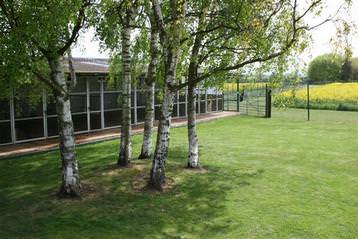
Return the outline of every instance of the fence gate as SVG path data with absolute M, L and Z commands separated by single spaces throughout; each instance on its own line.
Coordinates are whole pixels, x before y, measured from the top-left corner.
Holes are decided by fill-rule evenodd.
M 244 83 L 239 82 L 235 83 L 225 83 L 224 88 L 224 111 L 236 111 L 242 114 L 261 117 L 271 118 L 271 89 L 269 89 L 266 83 L 254 83 L 250 82 Z

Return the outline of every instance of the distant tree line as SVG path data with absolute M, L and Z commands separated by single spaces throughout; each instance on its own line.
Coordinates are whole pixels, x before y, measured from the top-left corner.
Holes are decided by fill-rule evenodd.
M 315 58 L 309 63 L 308 70 L 308 76 L 312 83 L 317 83 L 340 82 L 347 82 L 358 81 L 358 58 L 346 58 L 338 54 L 332 53 L 321 55 Z

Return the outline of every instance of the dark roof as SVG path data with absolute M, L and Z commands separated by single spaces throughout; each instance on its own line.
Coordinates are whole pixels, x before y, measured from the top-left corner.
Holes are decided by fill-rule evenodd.
M 78 73 L 109 73 L 109 59 L 107 58 L 78 58 L 74 57 L 73 59 L 75 72 Z M 68 62 L 66 59 L 64 63 L 65 70 L 66 72 L 70 71 L 68 69 Z

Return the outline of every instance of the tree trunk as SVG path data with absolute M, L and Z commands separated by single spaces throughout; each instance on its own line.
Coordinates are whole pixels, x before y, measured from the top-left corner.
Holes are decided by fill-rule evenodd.
M 164 91 L 164 98 L 163 102 L 161 106 L 161 113 L 158 128 L 157 139 L 156 144 L 156 148 L 152 164 L 150 185 L 158 190 L 162 190 L 165 183 L 165 165 L 168 155 L 170 136 L 170 132 L 172 113 L 173 109 L 174 97 L 174 93 L 170 91 L 166 85 Z
M 140 153 L 139 159 L 148 159 L 151 157 L 152 151 L 152 135 L 154 119 L 155 112 L 154 109 L 155 84 L 153 81 L 150 85 L 146 84 L 145 85 L 145 97 L 146 101 L 145 110 L 145 119 L 144 124 L 143 141 L 141 151 L 141 155 Z
M 188 138 L 189 149 L 188 156 L 188 162 L 187 164 L 188 168 L 200 168 L 199 161 L 199 149 L 197 132 L 196 125 L 196 97 L 195 88 L 196 84 L 192 82 L 198 77 L 198 70 L 199 66 L 198 59 L 200 58 L 199 54 L 201 45 L 203 40 L 203 34 L 199 34 L 195 36 L 189 64 L 188 73 L 188 83 L 189 81 L 188 90 L 188 118 L 187 116 Z M 198 31 L 201 31 L 204 27 L 205 14 L 206 10 L 202 9 L 198 24 Z
M 156 148 L 152 163 L 150 183 L 151 186 L 158 190 L 162 190 L 165 182 L 165 164 L 168 156 L 170 136 L 170 130 L 173 107 L 174 97 L 173 87 L 175 86 L 176 74 L 179 51 L 181 32 L 183 21 L 185 14 L 185 1 L 176 2 L 175 0 L 170 1 L 172 24 L 168 29 L 172 29 L 170 32 L 166 32 L 164 20 L 161 10 L 161 7 L 158 0 L 152 0 L 152 7 L 156 21 L 160 30 L 160 39 L 163 49 L 165 60 L 164 89 L 163 87 L 164 98 L 161 107 L 161 111 L 158 129 Z
M 143 138 L 143 142 L 141 152 L 139 159 L 147 159 L 151 157 L 152 151 L 152 137 L 153 125 L 155 113 L 154 109 L 155 85 L 156 76 L 157 68 L 159 61 L 159 33 L 157 28 L 157 24 L 155 23 L 154 16 L 151 16 L 151 44 L 150 49 L 151 59 L 149 64 L 147 76 L 145 82 L 145 92 L 146 100 L 145 117 Z
M 80 179 L 77 160 L 76 159 L 75 142 L 74 131 L 71 113 L 70 97 L 68 88 L 64 74 L 63 69 L 62 63 L 60 59 L 53 59 L 49 61 L 51 72 L 51 80 L 59 85 L 63 90 L 62 92 L 55 91 L 56 104 L 56 108 L 58 117 L 58 123 L 60 144 L 59 144 L 62 162 L 62 184 L 59 193 L 60 196 L 65 197 L 81 197 L 81 188 Z
M 187 120 L 188 120 L 187 124 L 188 130 L 188 137 L 189 147 L 188 162 L 187 164 L 188 168 L 198 168 L 200 167 L 199 162 L 199 158 L 198 147 L 199 149 L 198 140 L 196 126 L 196 100 L 195 87 L 193 86 L 189 86 L 188 89 L 188 116 Z
M 128 166 L 132 155 L 131 134 L 131 53 L 130 44 L 131 28 L 129 23 L 123 26 L 122 33 L 122 72 L 123 76 L 122 81 L 122 94 L 121 98 L 122 102 L 122 115 L 121 130 L 120 151 L 118 161 L 118 165 L 123 167 Z M 131 14 L 127 14 L 128 18 L 128 22 L 130 22 Z

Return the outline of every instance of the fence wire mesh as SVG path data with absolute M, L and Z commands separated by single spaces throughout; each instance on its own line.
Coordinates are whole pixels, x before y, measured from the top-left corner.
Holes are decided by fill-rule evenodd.
M 265 82 L 242 82 L 238 81 L 234 83 L 224 83 L 224 110 L 229 111 L 237 111 L 242 114 L 254 116 L 265 117 L 267 116 L 267 95 L 269 88 Z

